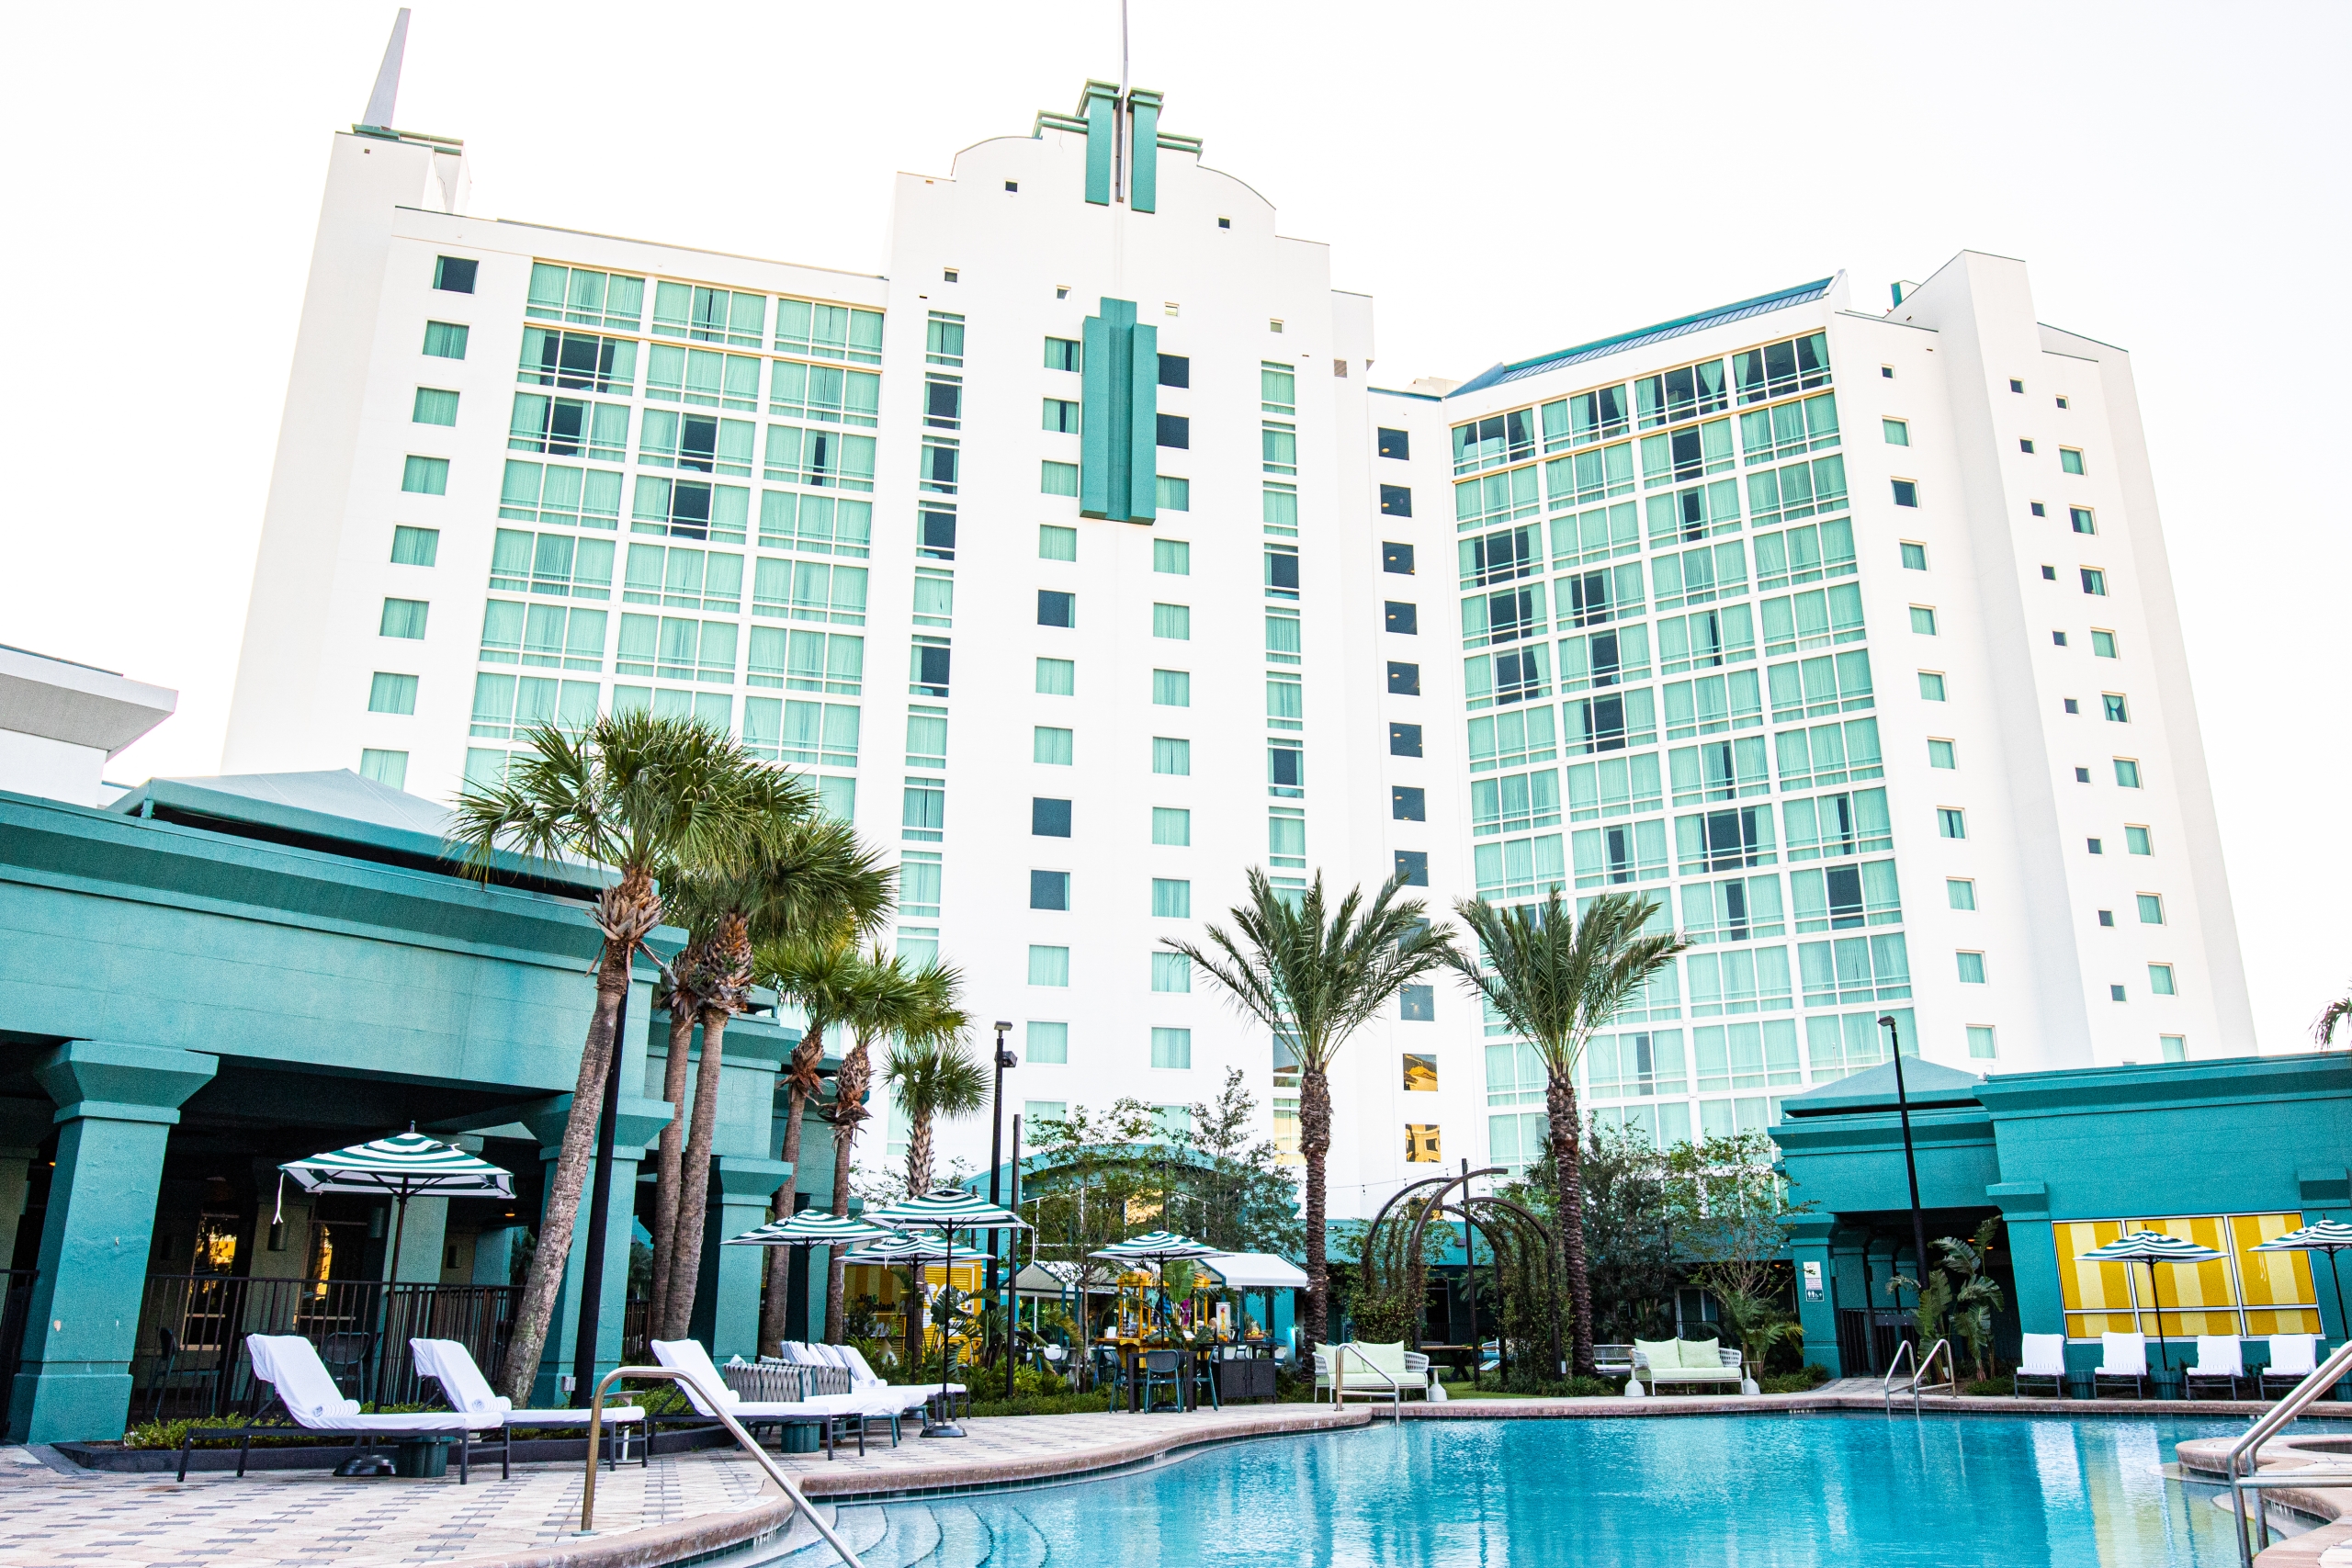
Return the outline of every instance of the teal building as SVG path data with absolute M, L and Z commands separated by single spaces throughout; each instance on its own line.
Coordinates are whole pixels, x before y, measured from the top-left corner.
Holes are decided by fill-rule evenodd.
M 2065 1332 L 2069 1368 L 2082 1373 L 2099 1362 L 2101 1333 L 2135 1330 L 2179 1342 L 2203 1333 L 2245 1337 L 2248 1364 L 2265 1359 L 2271 1333 L 2318 1333 L 2339 1344 L 2346 1332 L 2326 1258 L 2254 1251 L 2260 1243 L 2307 1222 L 2352 1211 L 2352 1055 L 2316 1054 L 1974 1076 L 1906 1055 L 1904 1070 L 1927 1237 L 1968 1236 L 1989 1216 L 2004 1220 L 1994 1269 L 2010 1303 L 1996 1334 L 2004 1364 L 2014 1362 L 2018 1332 Z M 1796 1203 L 1805 1208 L 1792 1247 L 1807 1358 L 1846 1376 L 1884 1371 L 1913 1297 L 1888 1295 L 1891 1276 L 1917 1277 L 1894 1071 L 1891 1063 L 1786 1098 L 1771 1131 Z M 2224 1255 L 2218 1262 L 2157 1267 L 2081 1262 L 2081 1253 L 2142 1227 L 2189 1238 Z M 2176 1345 L 2173 1366 L 2193 1352 Z
M 152 781 L 104 809 L 0 793 L 0 1261 L 10 1265 L 0 1327 L 9 1441 L 112 1438 L 164 1404 L 181 1413 L 250 1393 L 242 1338 L 254 1329 L 309 1333 L 376 1398 L 413 1397 L 405 1335 L 428 1330 L 474 1337 L 478 1358 L 501 1352 L 544 1182 L 568 1111 L 594 990 L 593 871 L 550 877 L 509 864 L 484 883 L 460 876 L 441 850 L 438 807 L 349 773 Z M 695 1331 L 721 1359 L 755 1351 L 763 1252 L 717 1244 L 762 1222 L 782 1177 L 775 1075 L 798 1036 L 766 1012 L 729 1027 Z M 395 1274 L 385 1201 L 279 1190 L 277 1164 L 411 1126 L 466 1145 L 516 1175 L 517 1200 L 417 1200 L 408 1204 Z M 619 1364 L 628 1333 L 633 1197 L 650 1202 L 650 1146 L 673 1112 L 661 1095 L 669 1027 L 644 964 L 630 998 L 597 1348 L 599 1370 Z M 536 1397 L 559 1399 L 573 1361 L 583 1247 L 576 1236 Z M 831 1190 L 829 1140 L 810 1136 L 802 1189 Z

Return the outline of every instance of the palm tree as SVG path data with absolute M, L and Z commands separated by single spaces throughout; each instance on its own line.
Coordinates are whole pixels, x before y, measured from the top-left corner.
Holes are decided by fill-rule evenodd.
M 1365 905 L 1361 888 L 1352 888 L 1328 912 L 1320 873 L 1295 905 L 1274 889 L 1261 868 L 1248 872 L 1248 902 L 1230 910 L 1234 931 L 1211 924 L 1205 946 L 1168 939 L 1164 945 L 1183 954 L 1218 985 L 1237 1010 L 1290 1041 L 1300 1068 L 1300 1150 L 1306 1167 L 1306 1237 L 1310 1293 L 1307 1329 L 1310 1345 L 1322 1341 L 1328 1325 L 1329 1281 L 1326 1246 L 1326 1161 L 1332 1134 L 1328 1070 L 1348 1036 L 1388 1004 L 1403 987 L 1443 963 L 1451 953 L 1449 931 L 1428 926 L 1420 899 L 1398 899 L 1406 874 L 1393 875 Z
M 596 997 L 556 1164 L 548 1178 L 539 1233 L 517 1309 L 506 1362 L 505 1393 L 519 1404 L 528 1403 L 568 1257 L 605 1081 L 615 1060 L 618 1010 L 629 986 L 634 952 L 662 919 L 663 905 L 654 882 L 659 867 L 712 871 L 739 860 L 749 849 L 760 813 L 753 763 L 729 737 L 701 723 L 638 711 L 602 716 L 576 739 L 549 724 L 527 729 L 501 782 L 468 785 L 457 800 L 449 839 L 471 874 L 488 879 L 503 852 L 548 861 L 569 859 L 611 867 L 620 875 L 599 894 L 592 915 L 604 940 L 596 969 Z
M 976 1113 L 986 1105 L 989 1086 L 989 1069 L 971 1055 L 963 1036 L 970 1017 L 961 1007 L 951 1007 L 910 1031 L 891 1049 L 881 1077 L 910 1123 L 906 1187 L 910 1197 L 931 1192 L 934 1153 L 933 1129 L 934 1118 L 957 1119 Z
M 668 1221 L 668 1257 L 656 1258 L 657 1321 L 665 1338 L 685 1337 L 697 1285 L 727 1021 L 748 1005 L 756 936 L 775 937 L 800 929 L 835 927 L 871 928 L 888 908 L 891 875 L 845 823 L 815 815 L 814 793 L 785 773 L 769 770 L 764 786 L 770 796 L 758 851 L 747 864 L 731 874 L 696 878 L 691 883 L 697 931 L 707 929 L 684 986 L 698 1004 L 703 1043 L 681 1176 L 665 1215 L 657 1186 L 657 1218 Z
M 2312 1028 L 2312 1036 L 2316 1045 L 2324 1050 L 2332 1044 L 2338 1027 L 2352 1018 L 2352 995 L 2330 1002 L 2316 1018 Z
M 1656 971 L 1688 945 L 1672 931 L 1644 934 L 1657 905 L 1635 895 L 1612 894 L 1597 897 L 1580 918 L 1571 919 L 1556 886 L 1541 906 L 1498 908 L 1482 899 L 1458 900 L 1456 909 L 1480 952 L 1452 952 L 1447 959 L 1467 988 L 1478 994 L 1543 1058 L 1548 1076 L 1546 1107 L 1555 1181 L 1555 1209 L 1563 1240 L 1573 1314 L 1573 1366 L 1577 1375 L 1593 1376 L 1590 1291 L 1583 1228 L 1580 1126 L 1573 1076 L 1592 1033 L 1613 1017 Z
M 871 1115 L 865 1104 L 872 1077 L 871 1047 L 875 1042 L 924 1028 L 926 1020 L 953 1004 L 961 979 L 957 971 L 933 963 L 917 971 L 902 957 L 886 955 L 877 945 L 864 962 L 868 973 L 855 987 L 842 1019 L 853 1038 L 835 1078 L 835 1096 L 830 1114 L 834 1140 L 832 1213 L 844 1215 L 850 1200 L 854 1145 L 860 1124 Z M 825 1337 L 829 1343 L 841 1344 L 844 1329 L 845 1267 L 842 1251 L 832 1250 L 829 1266 Z

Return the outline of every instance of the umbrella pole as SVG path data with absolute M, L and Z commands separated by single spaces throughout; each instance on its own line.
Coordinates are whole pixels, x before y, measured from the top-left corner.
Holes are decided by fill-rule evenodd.
M 950 1341 L 944 1318 L 942 1324 L 942 1379 L 939 1397 L 941 1420 L 927 1420 L 921 1436 L 926 1438 L 963 1437 L 963 1433 L 945 1418 L 949 1411 L 948 1400 Z M 952 1290 L 953 1249 L 953 1228 L 943 1227 L 943 1270 L 947 1288 Z
M 2160 1286 L 2157 1276 L 2155 1260 L 2152 1258 L 2147 1260 L 2151 1274 L 2152 1296 L 2154 1300 L 2156 1325 L 2159 1338 L 2160 1364 L 2165 1371 L 2169 1371 L 2168 1350 L 2163 1327 Z
M 2336 1255 L 2338 1249 L 2331 1248 L 2327 1254 L 2330 1259 L 2331 1278 L 2338 1302 L 2339 1316 L 2339 1334 L 2352 1338 L 2352 1328 L 2347 1328 L 2340 1277 L 2337 1268 Z

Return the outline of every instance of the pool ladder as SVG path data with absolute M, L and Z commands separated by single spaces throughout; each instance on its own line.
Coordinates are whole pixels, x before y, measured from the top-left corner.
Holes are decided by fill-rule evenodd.
M 2352 1468 L 2324 1467 L 2297 1469 L 2267 1476 L 2258 1473 L 2259 1448 L 2348 1374 L 2352 1374 L 2352 1341 L 2346 1341 L 2275 1405 L 2256 1419 L 2228 1454 L 2226 1464 L 2241 1565 L 2251 1568 L 2256 1554 L 2269 1546 L 2268 1517 L 2260 1502 L 2260 1489 L 2290 1486 L 2307 1490 L 2352 1490 Z M 2249 1532 L 2245 1493 L 2256 1491 L 2253 1527 Z
M 1897 1393 L 1908 1392 L 1915 1416 L 1921 1413 L 1919 1399 L 1924 1392 L 1957 1393 L 1955 1365 L 1948 1339 L 1939 1339 L 1922 1361 L 1915 1361 L 1909 1381 L 1899 1387 L 1896 1381 L 1907 1363 L 1915 1360 L 1911 1341 L 1902 1341 L 1883 1386 L 1888 1410 L 1892 1411 Z M 1944 1382 L 1931 1384 L 1926 1380 L 1940 1360 Z

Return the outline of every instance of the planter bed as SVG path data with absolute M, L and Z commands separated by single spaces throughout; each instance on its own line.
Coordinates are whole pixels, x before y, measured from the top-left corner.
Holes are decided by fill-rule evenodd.
M 54 1445 L 56 1450 L 85 1469 L 119 1473 L 175 1473 L 178 1468 L 179 1449 L 128 1449 L 114 1443 L 64 1442 Z M 257 1439 L 245 1464 L 247 1470 L 331 1470 L 354 1452 L 351 1442 L 297 1446 L 266 1446 Z M 512 1457 L 514 1463 L 584 1462 L 587 1440 L 583 1438 L 516 1439 Z M 713 1426 L 664 1429 L 650 1440 L 655 1454 L 672 1454 L 733 1443 L 722 1427 Z M 239 1453 L 232 1440 L 218 1448 L 194 1448 L 189 1456 L 189 1471 L 234 1472 Z M 377 1451 L 389 1453 L 397 1446 L 398 1433 L 375 1445 Z M 475 1461 L 478 1468 L 484 1461 L 478 1448 Z M 494 1450 L 488 1459 L 494 1465 Z

